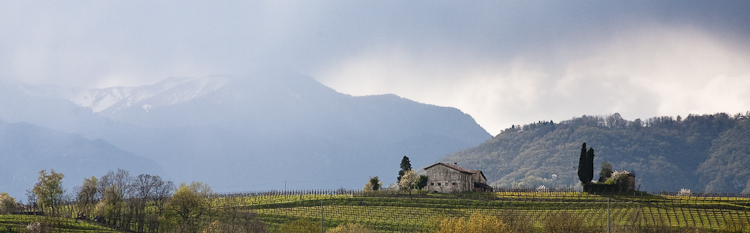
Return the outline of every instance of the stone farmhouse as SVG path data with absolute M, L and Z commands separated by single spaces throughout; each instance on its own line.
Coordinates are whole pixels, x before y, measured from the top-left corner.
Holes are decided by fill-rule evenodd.
M 475 191 L 479 192 L 486 191 L 492 191 L 492 188 L 486 184 L 486 178 L 481 170 L 469 170 L 459 167 L 456 163 L 452 164 L 446 163 L 437 163 L 425 168 L 428 178 L 428 183 L 426 187 L 429 192 L 438 192 L 442 193 Z

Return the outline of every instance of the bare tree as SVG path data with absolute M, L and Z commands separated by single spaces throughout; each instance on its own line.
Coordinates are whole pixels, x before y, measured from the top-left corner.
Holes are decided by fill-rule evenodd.
M 160 176 L 155 176 L 147 174 L 143 174 L 136 176 L 131 187 L 133 195 L 129 201 L 133 211 L 133 215 L 135 219 L 137 231 L 143 232 L 146 226 L 147 216 L 146 210 L 149 203 L 153 203 L 159 209 L 163 208 L 161 201 L 169 196 L 170 193 L 174 186 L 169 182 L 164 182 Z M 149 225 L 159 222 L 154 220 L 158 220 L 158 216 L 155 217 L 157 218 L 149 219 Z M 165 188 L 167 188 L 167 192 L 163 193 Z M 160 215 L 161 210 L 159 210 Z
M 131 215 L 123 212 L 124 201 L 128 199 L 132 196 L 133 190 L 132 186 L 133 180 L 128 171 L 119 168 L 116 172 L 110 171 L 99 179 L 98 191 L 102 194 L 102 198 L 106 205 L 105 209 L 107 209 L 106 216 L 108 218 L 108 222 L 121 228 L 127 228 L 131 220 Z
M 154 232 L 159 229 L 159 216 L 162 216 L 164 213 L 166 203 L 168 202 L 172 194 L 176 187 L 172 181 L 165 181 L 159 177 L 154 184 L 153 195 L 152 200 L 157 211 L 158 212 L 148 219 L 149 224 L 148 225 L 150 231 Z

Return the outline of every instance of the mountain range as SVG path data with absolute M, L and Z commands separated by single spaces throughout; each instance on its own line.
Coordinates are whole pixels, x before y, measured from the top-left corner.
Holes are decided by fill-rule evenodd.
M 152 161 L 163 170 L 155 169 L 151 171 L 177 182 L 199 181 L 208 183 L 217 191 L 234 191 L 287 188 L 361 188 L 370 176 L 380 176 L 385 183 L 395 182 L 402 155 L 409 156 L 415 164 L 430 164 L 446 154 L 480 144 L 492 137 L 470 116 L 454 108 L 423 104 L 393 95 L 353 96 L 340 93 L 303 74 L 283 69 L 268 69 L 246 76 L 214 76 L 199 78 L 170 78 L 155 84 L 136 87 L 117 87 L 93 89 L 65 88 L 48 85 L 29 85 L 5 80 L 0 83 L 0 119 L 9 122 L 26 124 L 81 136 L 93 141 L 105 143 Z M 24 172 L 33 177 L 39 172 L 32 169 Z M 85 170 L 87 166 L 60 164 L 79 168 Z M 103 159 L 111 152 L 100 151 Z M 96 170 L 87 175 L 103 175 Z M 69 184 L 78 184 L 83 180 L 72 180 Z M 49 168 L 64 171 L 50 163 Z M 146 163 L 133 158 L 132 163 Z
M 624 120 L 619 114 L 604 116 L 584 116 L 557 123 L 542 121 L 521 126 L 512 126 L 484 143 L 446 156 L 439 161 L 455 163 L 470 169 L 481 169 L 493 185 L 504 187 L 578 187 L 577 169 L 582 143 L 595 150 L 594 164 L 597 181 L 602 162 L 610 162 L 614 171 L 624 170 L 636 174 L 637 186 L 644 191 L 678 191 L 684 188 L 697 192 L 718 193 L 750 193 L 750 112 L 731 116 L 724 113 L 708 115 L 690 115 L 684 118 L 664 116 L 647 119 Z
M 402 156 L 409 156 L 415 168 L 438 162 L 456 163 L 464 168 L 482 170 L 492 185 L 506 187 L 575 187 L 578 182 L 576 168 L 582 142 L 595 149 L 595 167 L 597 174 L 602 162 L 609 162 L 616 171 L 625 170 L 636 173 L 639 189 L 649 191 L 690 189 L 696 192 L 750 192 L 750 113 L 733 115 L 720 114 L 626 120 L 618 114 L 606 116 L 583 116 L 556 123 L 541 121 L 525 125 L 515 125 L 492 137 L 469 116 L 457 109 L 419 103 L 394 95 L 352 96 L 340 93 L 303 74 L 283 69 L 267 69 L 245 76 L 213 76 L 197 78 L 169 78 L 152 85 L 88 89 L 26 84 L 0 79 L 0 159 L 0 191 L 6 191 L 17 197 L 32 186 L 40 169 L 54 169 L 67 175 L 63 183 L 71 190 L 82 182 L 83 177 L 100 176 L 110 170 L 124 168 L 134 174 L 147 173 L 161 176 L 176 182 L 202 181 L 220 192 L 270 189 L 361 188 L 370 176 L 378 176 L 387 184 L 395 181 Z
M 64 183 L 72 192 L 72 187 L 80 184 L 84 178 L 103 175 L 108 171 L 120 168 L 126 169 L 137 174 L 163 174 L 164 172 L 157 164 L 148 159 L 120 149 L 100 139 L 89 140 L 79 135 L 73 134 L 25 123 L 8 123 L 0 121 L 0 178 L 0 186 L 3 191 L 24 201 L 25 189 L 31 189 L 37 181 L 39 171 L 52 169 L 65 175 Z

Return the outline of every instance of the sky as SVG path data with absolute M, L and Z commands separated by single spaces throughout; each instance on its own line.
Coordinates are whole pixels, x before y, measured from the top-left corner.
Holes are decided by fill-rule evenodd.
M 211 75 L 246 75 L 262 67 L 285 67 L 308 75 L 340 92 L 357 96 L 391 93 L 423 103 L 454 107 L 469 114 L 493 136 L 509 126 L 551 120 L 557 122 L 581 115 L 605 115 L 617 112 L 627 119 L 725 112 L 733 114 L 750 110 L 750 1 L 476 1 L 469 3 L 462 1 L 132 1 L 0 1 L 0 76 L 32 84 L 54 84 L 66 87 L 99 87 L 147 85 L 171 77 L 199 77 Z

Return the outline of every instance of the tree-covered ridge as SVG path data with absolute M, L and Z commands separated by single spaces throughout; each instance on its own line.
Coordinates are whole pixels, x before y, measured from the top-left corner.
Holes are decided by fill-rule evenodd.
M 456 162 L 465 166 L 483 170 L 492 184 L 503 187 L 544 185 L 548 187 L 571 186 L 580 182 L 577 173 L 581 143 L 586 142 L 588 146 L 596 150 L 595 171 L 599 171 L 602 162 L 610 162 L 614 171 L 625 170 L 636 173 L 636 186 L 641 185 L 641 190 L 657 191 L 666 190 L 674 191 L 686 188 L 701 192 L 750 192 L 750 151 L 750 112 L 733 116 L 723 113 L 708 115 L 690 115 L 684 118 L 664 116 L 647 119 L 624 120 L 618 113 L 607 116 L 583 116 L 560 122 L 539 122 L 521 126 L 515 125 L 503 131 L 490 140 L 476 147 L 463 150 L 442 158 L 440 162 Z

